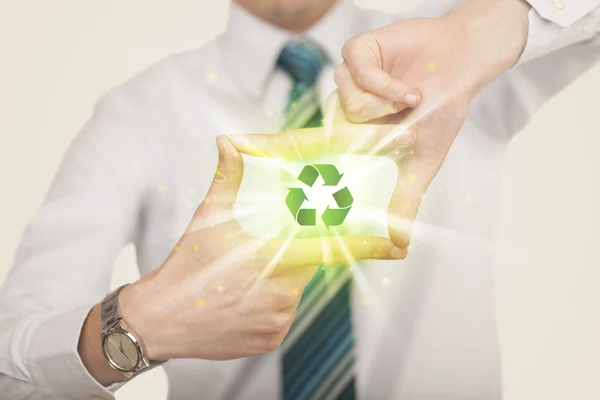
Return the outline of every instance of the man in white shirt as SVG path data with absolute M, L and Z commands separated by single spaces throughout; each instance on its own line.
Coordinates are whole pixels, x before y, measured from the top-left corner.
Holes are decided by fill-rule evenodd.
M 242 173 L 241 158 L 228 138 L 219 137 L 219 169 L 214 173 L 217 155 L 212 149 L 219 133 L 279 132 L 282 127 L 281 113 L 298 81 L 277 62 L 295 31 L 321 48 L 328 60 L 315 83 L 321 104 L 333 89 L 333 69 L 343 61 L 338 53 L 348 38 L 395 21 L 392 17 L 359 10 L 347 1 L 311 1 L 303 20 L 291 10 L 252 6 L 253 2 L 241 1 L 232 7 L 228 31 L 201 49 L 166 59 L 104 97 L 70 149 L 42 208 L 28 227 L 0 296 L 0 393 L 10 398 L 109 398 L 127 377 L 109 367 L 100 351 L 100 303 L 109 286 L 111 262 L 125 245 L 134 242 L 143 279 L 121 291 L 122 317 L 145 342 L 146 355 L 151 361 L 171 359 L 164 366 L 169 378 L 171 399 L 247 399 L 310 398 L 321 392 L 334 398 L 469 399 L 500 399 L 500 367 L 493 298 L 492 252 L 503 152 L 510 137 L 520 129 L 543 102 L 596 62 L 600 53 L 598 1 L 567 3 L 531 0 L 527 44 L 517 66 L 489 84 L 470 104 L 468 117 L 424 199 L 412 231 L 413 248 L 405 261 L 390 261 L 405 256 L 404 250 L 381 238 L 367 238 L 368 248 L 361 250 L 358 241 L 349 243 L 360 259 L 385 258 L 361 267 L 362 284 L 353 286 L 352 308 L 355 363 L 340 376 L 355 383 L 351 393 L 334 381 L 324 390 L 287 392 L 283 359 L 290 346 L 276 350 L 292 322 L 287 319 L 299 300 L 298 289 L 309 282 L 304 271 L 324 259 L 320 251 L 287 258 L 285 251 L 256 292 L 242 304 L 258 306 L 236 314 L 229 312 L 236 295 L 233 283 L 208 287 L 200 296 L 196 270 L 223 253 L 216 239 L 251 240 L 222 230 L 216 222 L 229 222 Z M 247 270 L 264 261 L 260 246 L 230 261 L 227 268 L 214 270 L 215 276 L 251 278 Z M 418 11 L 421 16 L 440 16 L 455 4 L 434 2 Z M 122 362 L 131 361 L 121 342 Z M 409 99 L 399 108 L 420 106 Z M 282 302 L 286 309 L 272 312 Z M 264 327 L 265 316 L 274 318 Z

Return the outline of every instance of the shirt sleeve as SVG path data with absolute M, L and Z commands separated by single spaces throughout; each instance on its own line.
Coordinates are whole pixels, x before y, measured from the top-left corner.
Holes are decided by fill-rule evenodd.
M 532 60 L 578 43 L 590 40 L 600 32 L 600 0 L 528 0 L 532 8 L 529 14 L 529 33 L 526 47 L 517 64 L 521 65 Z
M 13 265 L 0 291 L 0 397 L 14 399 L 88 399 L 93 398 L 112 399 L 117 386 L 106 388 L 97 383 L 82 364 L 77 348 L 81 328 L 89 311 L 109 290 L 112 267 L 115 259 L 124 246 L 131 242 L 135 233 L 145 179 L 147 173 L 140 149 L 141 119 L 125 98 L 116 93 L 107 96 L 98 103 L 90 120 L 72 143 L 41 207 L 25 231 L 16 253 Z
M 538 110 L 551 98 L 595 65 L 600 61 L 600 0 L 589 1 L 565 0 L 564 10 L 550 10 L 552 0 L 530 0 L 535 7 L 539 3 L 539 10 L 535 8 L 530 11 L 530 28 L 527 46 L 517 65 L 492 82 L 473 99 L 469 107 L 469 119 L 482 130 L 496 136 L 510 137 L 524 128 Z M 562 16 L 561 11 L 573 13 L 567 16 Z M 557 23 L 542 17 L 556 18 Z M 580 4 L 568 9 L 570 3 Z M 559 2 L 564 0 L 553 0 Z M 572 24 L 564 27 L 568 23 Z

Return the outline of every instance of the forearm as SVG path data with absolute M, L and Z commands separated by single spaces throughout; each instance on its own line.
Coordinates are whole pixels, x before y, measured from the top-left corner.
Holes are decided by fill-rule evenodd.
M 459 22 L 463 27 L 468 50 L 472 86 L 470 90 L 472 97 L 492 81 L 516 64 L 527 43 L 529 24 L 528 14 L 531 7 L 525 0 L 472 0 L 449 12 L 445 17 Z

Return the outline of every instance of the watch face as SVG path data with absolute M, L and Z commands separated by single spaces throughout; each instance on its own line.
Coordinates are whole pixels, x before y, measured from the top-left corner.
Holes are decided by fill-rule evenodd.
M 105 337 L 103 344 L 104 352 L 110 363 L 119 370 L 126 372 L 133 372 L 139 363 L 139 353 L 136 343 L 127 334 L 120 332 L 113 332 Z

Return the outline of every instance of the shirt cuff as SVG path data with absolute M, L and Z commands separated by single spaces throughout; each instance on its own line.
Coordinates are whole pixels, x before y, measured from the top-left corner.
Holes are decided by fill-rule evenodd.
M 41 324 L 32 336 L 30 343 L 31 357 L 29 363 L 33 381 L 39 383 L 43 392 L 51 392 L 52 398 L 71 399 L 103 399 L 110 400 L 114 399 L 113 391 L 123 384 L 113 385 L 107 388 L 98 383 L 89 373 L 83 364 L 77 349 L 81 330 L 92 305 L 84 307 L 71 310 L 65 313 L 54 316 Z
M 590 40 L 600 32 L 600 0 L 528 0 L 532 7 L 529 13 L 529 30 L 527 44 L 517 64 L 521 65 L 535 59 L 567 47 Z

